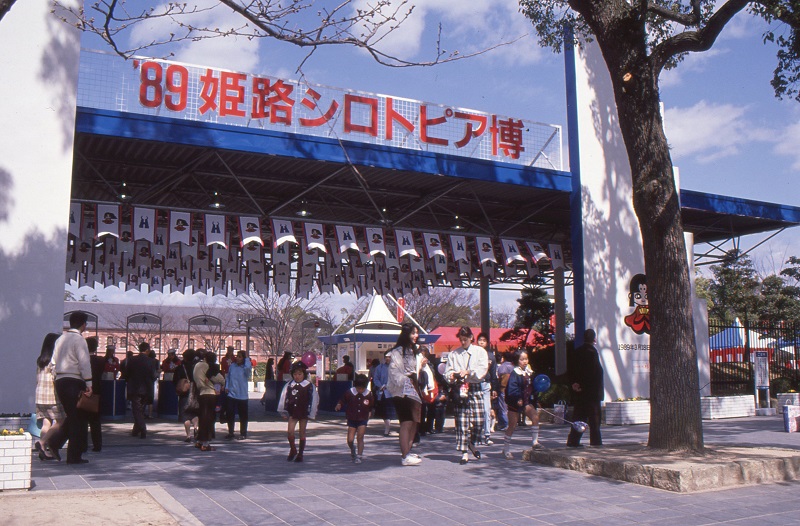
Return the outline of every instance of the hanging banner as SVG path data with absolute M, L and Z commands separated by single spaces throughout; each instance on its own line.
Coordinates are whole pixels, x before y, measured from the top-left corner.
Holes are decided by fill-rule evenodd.
M 252 242 L 258 243 L 259 245 L 264 246 L 264 242 L 262 238 L 260 219 L 255 216 L 239 216 L 240 244 L 240 248 Z
M 303 223 L 303 227 L 305 235 L 305 244 L 308 249 L 318 249 L 326 253 L 326 249 L 324 241 L 324 229 L 321 223 Z
M 367 246 L 369 255 L 373 256 L 376 254 L 386 254 L 385 239 L 383 228 L 373 228 L 367 227 L 365 230 L 366 234 Z
M 442 246 L 439 234 L 431 233 L 423 233 L 423 238 L 427 257 L 432 258 L 435 256 L 446 256 Z
M 76 238 L 80 237 L 81 230 L 83 219 L 83 205 L 79 203 L 72 203 L 70 204 L 68 233 Z
M 478 252 L 479 261 L 481 265 L 489 261 L 496 261 L 494 250 L 492 243 L 491 238 L 487 237 L 476 237 L 476 245 Z
M 156 211 L 153 209 L 134 207 L 132 219 L 133 227 L 133 235 L 134 241 L 139 240 L 146 240 L 152 243 L 154 240 L 157 227 L 156 221 L 157 221 Z
M 452 254 L 453 261 L 457 262 L 459 261 L 468 262 L 466 237 L 461 235 L 450 235 L 450 246 Z
M 554 269 L 560 268 L 564 268 L 564 261 L 561 246 L 560 244 L 550 244 L 549 247 L 551 258 L 551 264 Z
M 273 239 L 273 248 L 280 246 L 287 242 L 298 243 L 294 234 L 294 229 L 291 221 L 286 220 L 272 219 Z
M 532 263 L 536 263 L 542 259 L 547 259 L 548 257 L 542 246 L 538 242 L 526 242 L 526 246 L 531 254 L 531 259 Z
M 97 227 L 96 237 L 99 238 L 103 236 L 110 235 L 119 238 L 120 235 L 119 230 L 120 220 L 119 222 L 120 213 L 120 209 L 119 205 L 97 205 L 96 210 L 97 214 L 96 219 L 96 229 Z
M 520 252 L 518 245 L 516 241 L 511 239 L 501 239 L 501 243 L 504 255 L 505 261 L 505 265 L 510 265 L 514 261 L 519 261 L 524 263 L 525 259 Z
M 355 250 L 359 250 L 354 230 L 352 226 L 344 226 L 336 225 L 335 228 L 339 252 L 342 253 L 350 249 Z
M 204 220 L 206 246 L 217 245 L 227 249 L 227 241 L 226 218 L 224 215 L 206 214 Z
M 171 244 L 180 242 L 188 246 L 191 242 L 191 231 L 190 227 L 191 223 L 191 214 L 186 212 L 169 212 L 169 243 Z
M 409 255 L 419 256 L 419 253 L 415 247 L 412 233 L 407 230 L 395 230 L 395 234 L 397 250 L 396 256 L 399 257 Z

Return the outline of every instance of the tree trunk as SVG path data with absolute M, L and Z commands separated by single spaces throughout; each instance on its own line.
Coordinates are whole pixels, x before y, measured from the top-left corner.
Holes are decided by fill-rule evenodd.
M 648 445 L 657 449 L 702 451 L 703 447 L 697 356 L 694 334 L 691 293 L 686 251 L 681 220 L 679 199 L 675 185 L 672 165 L 661 117 L 656 73 L 652 69 L 643 43 L 647 41 L 638 24 L 632 23 L 627 27 L 604 33 L 610 38 L 598 40 L 612 78 L 620 125 L 630 162 L 633 181 L 633 205 L 640 224 L 643 246 L 651 324 L 650 341 L 651 423 Z

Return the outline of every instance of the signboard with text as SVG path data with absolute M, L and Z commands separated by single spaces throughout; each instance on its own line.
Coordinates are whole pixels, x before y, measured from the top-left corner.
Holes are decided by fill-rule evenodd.
M 329 87 L 266 76 L 191 65 L 158 59 L 136 58 L 126 61 L 115 55 L 83 50 L 82 54 L 78 98 L 79 106 L 294 133 L 456 155 L 550 169 L 561 170 L 561 127 L 518 118 L 485 113 L 438 104 L 430 104 L 404 98 Z

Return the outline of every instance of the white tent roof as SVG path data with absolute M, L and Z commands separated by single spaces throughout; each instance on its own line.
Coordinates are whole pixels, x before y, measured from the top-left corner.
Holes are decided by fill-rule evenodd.
M 397 334 L 400 326 L 396 318 L 389 309 L 380 295 L 373 295 L 364 314 L 355 325 L 348 333 L 364 333 L 364 332 L 377 334 L 386 333 Z

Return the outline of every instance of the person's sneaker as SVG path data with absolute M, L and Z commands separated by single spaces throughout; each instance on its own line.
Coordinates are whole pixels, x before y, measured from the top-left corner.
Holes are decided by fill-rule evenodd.
M 417 454 L 412 452 L 409 452 L 407 456 L 408 456 L 420 459 L 422 458 Z
M 227 440 L 231 440 L 235 438 L 233 437 L 236 436 L 232 433 L 230 433 L 225 436 L 226 441 Z
M 534 450 L 538 450 L 545 449 L 545 447 L 540 443 L 538 442 L 534 444 L 533 443 L 532 448 Z
M 514 458 L 513 454 L 510 452 L 506 452 L 508 453 L 504 453 L 504 458 L 508 460 L 513 460 Z
M 360 456 L 356 456 L 353 461 L 354 461 L 355 464 L 359 464 L 362 463 L 362 457 Z
M 303 453 L 299 453 L 295 456 L 294 461 L 295 462 L 303 462 Z
M 246 435 L 240 435 L 236 437 L 236 440 L 246 440 Z
M 487 438 L 484 443 L 485 445 L 490 446 L 494 444 L 494 440 L 493 442 L 490 438 Z
M 287 458 L 287 461 L 291 462 L 294 461 L 297 454 L 296 452 L 290 452 Z
M 422 459 L 416 456 L 412 456 L 412 454 L 410 454 L 403 458 L 401 462 L 402 466 L 412 466 L 419 465 L 422 461 Z

